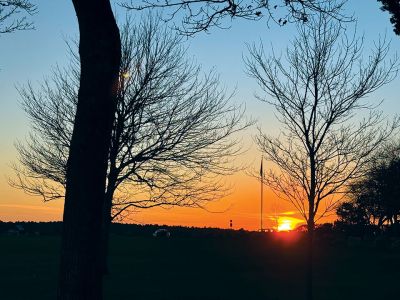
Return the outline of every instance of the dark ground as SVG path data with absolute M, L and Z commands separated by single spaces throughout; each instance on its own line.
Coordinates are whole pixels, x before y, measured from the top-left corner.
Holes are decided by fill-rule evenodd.
M 235 236 L 209 237 L 188 237 L 155 238 L 151 236 L 138 236 L 134 237 L 114 235 L 111 240 L 111 273 L 107 278 L 105 284 L 105 299 L 168 299 L 172 300 L 187 299 L 247 299 L 304 299 L 304 254 L 302 242 L 294 242 L 287 234 L 258 236 L 242 234 Z M 378 249 L 366 246 L 350 247 L 343 245 L 332 246 L 327 243 L 321 243 L 317 245 L 315 264 L 315 300 L 378 299 L 400 299 L 400 250 Z M 0 237 L 0 300 L 32 299 L 54 299 L 57 280 L 58 254 L 60 240 L 58 236 L 4 236 Z

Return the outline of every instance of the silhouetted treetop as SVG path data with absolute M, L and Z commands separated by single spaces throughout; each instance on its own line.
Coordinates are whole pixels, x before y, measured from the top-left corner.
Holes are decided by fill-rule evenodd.
M 379 0 L 377 1 L 382 3 L 382 5 L 381 10 L 389 12 L 391 14 L 390 21 L 392 23 L 394 27 L 393 31 L 398 35 L 400 35 L 400 0 Z
M 182 27 L 177 27 L 182 33 L 191 35 L 201 31 L 206 31 L 211 27 L 225 28 L 230 26 L 223 23 L 223 20 L 227 18 L 231 20 L 235 18 L 240 18 L 250 20 L 259 20 L 263 18 L 282 26 L 288 23 L 297 21 L 306 22 L 311 14 L 316 12 L 320 12 L 339 19 L 347 19 L 341 11 L 345 1 L 329 0 L 281 0 L 277 1 L 261 0 L 171 0 L 157 1 L 159 0 L 150 0 L 134 1 L 130 0 L 121 4 L 128 9 L 141 10 L 152 8 L 158 8 L 167 9 L 168 16 L 166 20 L 171 20 L 179 15 L 182 17 L 181 22 Z
M 370 169 L 365 176 L 350 186 L 350 200 L 339 207 L 337 211 L 341 221 L 348 224 L 358 225 L 373 224 L 381 227 L 385 224 L 400 224 L 400 187 L 398 183 L 400 182 L 400 146 L 397 142 L 383 146 L 381 150 L 375 155 L 371 163 Z
M 362 225 L 364 226 L 369 224 L 370 217 L 367 211 L 366 206 L 363 206 L 362 203 L 347 201 L 340 204 L 336 209 L 336 213 L 339 219 L 339 222 L 348 225 Z

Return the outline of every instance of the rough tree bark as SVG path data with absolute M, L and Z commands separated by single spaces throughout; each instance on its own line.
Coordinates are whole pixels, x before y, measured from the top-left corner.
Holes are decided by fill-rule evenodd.
M 116 93 L 118 86 L 118 77 L 121 55 L 121 45 L 119 33 L 109 0 L 72 0 L 77 15 L 80 33 L 79 51 L 81 64 L 81 74 L 77 108 L 67 167 L 66 192 L 63 222 L 64 220 L 59 279 L 58 299 L 102 299 L 102 274 L 101 270 L 102 238 L 102 222 L 108 155 L 111 137 L 111 131 L 116 108 Z

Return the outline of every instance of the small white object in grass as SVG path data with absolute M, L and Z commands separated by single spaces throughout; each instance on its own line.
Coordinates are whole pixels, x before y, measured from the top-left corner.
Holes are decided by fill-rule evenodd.
M 153 234 L 154 237 L 167 237 L 169 238 L 171 234 L 170 233 L 167 229 L 163 228 L 159 228 L 161 229 L 157 229 Z

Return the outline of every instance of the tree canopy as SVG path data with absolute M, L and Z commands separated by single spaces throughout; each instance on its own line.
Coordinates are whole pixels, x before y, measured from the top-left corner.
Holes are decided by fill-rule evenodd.
M 357 225 L 368 225 L 366 224 L 377 225 L 380 229 L 384 225 L 388 225 L 399 224 L 400 220 L 400 148 L 395 143 L 385 147 L 379 152 L 375 156 L 370 169 L 363 178 L 353 183 L 350 187 L 350 200 L 342 204 L 338 207 L 337 212 L 340 221 L 346 224 Z
M 390 21 L 393 25 L 393 31 L 398 35 L 400 35 L 400 0 L 377 0 L 382 3 L 382 5 L 381 10 L 389 12 L 390 15 L 391 13 Z

